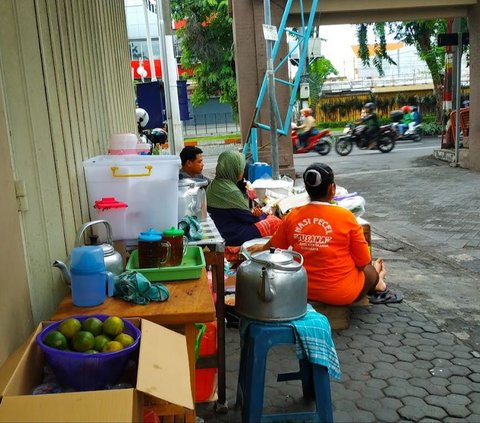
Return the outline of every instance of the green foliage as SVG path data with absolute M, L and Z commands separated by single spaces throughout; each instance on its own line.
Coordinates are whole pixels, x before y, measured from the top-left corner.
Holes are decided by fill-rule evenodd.
M 329 60 L 322 56 L 315 59 L 309 63 L 307 70 L 308 75 L 309 79 L 310 99 L 310 108 L 315 109 L 318 102 L 320 98 L 320 93 L 323 85 L 328 76 L 333 75 L 338 75 L 338 72 Z
M 439 124 L 435 122 L 422 122 L 422 127 L 421 127 L 423 135 L 426 136 L 435 136 L 440 135 L 443 129 L 442 125 Z
M 212 96 L 219 96 L 220 102 L 229 103 L 236 115 L 238 113 L 237 92 L 234 58 L 232 20 L 228 12 L 228 0 L 171 0 L 172 15 L 174 19 L 179 21 L 187 18 L 184 26 L 177 30 L 182 52 L 181 63 L 183 67 L 193 69 L 193 78 L 196 83 L 191 99 L 193 105 L 203 104 Z
M 359 51 L 359 55 L 364 65 L 370 65 L 370 61 L 367 36 L 368 28 L 372 27 L 375 40 L 375 54 L 372 61 L 378 71 L 380 76 L 384 76 L 383 65 L 384 61 L 394 63 L 386 50 L 386 33 L 393 35 L 396 40 L 401 41 L 408 45 L 414 46 L 421 60 L 424 60 L 432 76 L 436 98 L 436 118 L 440 123 L 442 114 L 441 101 L 443 90 L 442 71 L 444 66 L 445 52 L 444 47 L 437 46 L 437 35 L 446 31 L 446 20 L 442 19 L 435 19 L 431 20 L 425 20 L 398 22 L 374 23 L 366 23 L 357 25 L 357 38 L 360 45 Z

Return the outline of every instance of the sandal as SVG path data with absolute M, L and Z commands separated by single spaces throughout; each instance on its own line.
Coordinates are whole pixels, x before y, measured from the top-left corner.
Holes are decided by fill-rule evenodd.
M 403 301 L 403 294 L 397 291 L 392 290 L 387 287 L 386 291 L 376 292 L 372 293 L 369 298 L 370 303 L 375 304 L 388 304 L 399 303 Z

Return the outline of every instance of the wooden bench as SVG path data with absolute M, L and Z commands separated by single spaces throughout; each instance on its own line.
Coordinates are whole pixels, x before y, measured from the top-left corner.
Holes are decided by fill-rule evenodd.
M 330 305 L 318 302 L 314 302 L 310 301 L 309 302 L 316 311 L 325 315 L 328 319 L 332 330 L 343 330 L 348 328 L 350 320 L 351 312 L 353 307 L 361 307 L 370 305 L 368 298 L 365 296 L 359 300 L 347 306 L 338 306 Z

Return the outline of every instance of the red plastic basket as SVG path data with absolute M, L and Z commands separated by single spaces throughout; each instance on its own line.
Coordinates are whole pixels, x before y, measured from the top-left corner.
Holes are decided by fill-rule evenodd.
M 36 342 L 44 353 L 46 360 L 60 383 L 66 386 L 82 391 L 104 389 L 106 385 L 115 384 L 122 374 L 132 353 L 137 350 L 141 335 L 141 331 L 128 321 L 123 319 L 125 326 L 123 332 L 133 337 L 135 342 L 128 347 L 118 351 L 94 354 L 88 354 L 77 352 L 60 350 L 47 346 L 42 342 L 47 333 L 58 328 L 62 321 L 56 322 L 43 329 L 41 333 L 37 335 Z M 71 316 L 82 322 L 90 317 L 96 317 L 103 321 L 110 316 L 104 315 L 92 315 L 88 316 Z

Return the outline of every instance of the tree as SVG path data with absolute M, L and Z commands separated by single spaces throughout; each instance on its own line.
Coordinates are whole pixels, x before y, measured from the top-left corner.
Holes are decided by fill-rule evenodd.
M 227 103 L 231 105 L 235 115 L 238 115 L 237 90 L 234 57 L 232 19 L 229 15 L 228 6 L 228 0 L 171 0 L 172 15 L 175 20 L 180 21 L 185 20 L 185 25 L 177 30 L 182 53 L 181 62 L 183 67 L 193 69 L 193 78 L 196 83 L 191 99 L 193 105 L 203 104 L 212 96 L 219 96 L 220 102 Z
M 437 35 L 446 31 L 446 21 L 440 19 L 436 20 L 428 20 L 397 22 L 375 23 L 365 23 L 357 25 L 357 37 L 359 44 L 359 55 L 364 65 L 370 66 L 370 61 L 367 37 L 368 27 L 372 27 L 375 40 L 375 55 L 371 60 L 381 76 L 384 74 L 382 65 L 384 61 L 394 64 L 396 64 L 394 60 L 388 55 L 386 47 L 386 36 L 387 32 L 394 36 L 395 40 L 402 41 L 407 45 L 415 46 L 420 58 L 424 60 L 431 74 L 436 98 L 437 102 L 436 107 L 436 118 L 438 123 L 442 123 L 443 79 L 443 74 L 445 55 L 445 48 L 437 46 Z
M 332 74 L 334 75 L 338 75 L 338 72 L 329 60 L 322 56 L 317 58 L 316 58 L 309 63 L 307 67 L 307 71 L 309 84 L 310 98 L 310 107 L 315 110 L 320 98 L 320 94 L 324 83 L 328 76 Z

